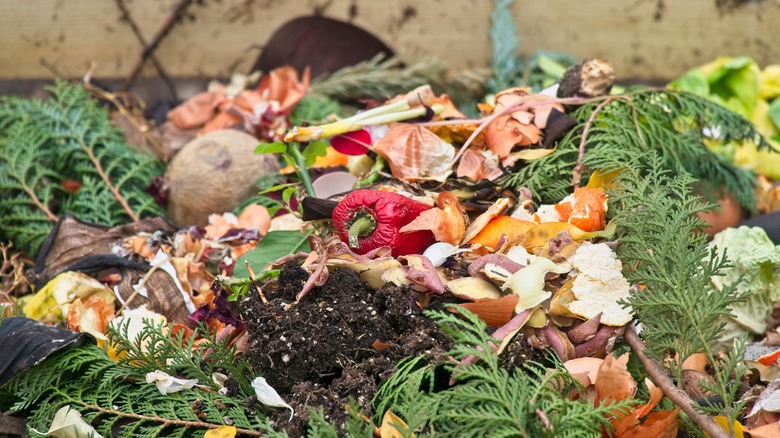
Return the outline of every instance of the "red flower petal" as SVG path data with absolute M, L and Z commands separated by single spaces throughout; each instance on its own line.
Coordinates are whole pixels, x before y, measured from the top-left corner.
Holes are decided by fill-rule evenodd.
M 372 143 L 371 136 L 367 130 L 361 129 L 362 130 L 347 133 L 335 136 L 330 139 L 330 143 L 333 148 L 342 154 L 356 156 L 366 154 L 369 150 Z

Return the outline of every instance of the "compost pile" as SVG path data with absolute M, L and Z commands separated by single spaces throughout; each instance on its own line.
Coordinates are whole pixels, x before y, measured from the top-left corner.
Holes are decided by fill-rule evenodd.
M 746 150 L 772 158 L 770 144 L 754 124 L 712 100 L 683 91 L 690 78 L 668 87 L 613 90 L 614 74 L 607 60 L 591 59 L 572 66 L 549 87 L 500 87 L 464 114 L 448 95 L 425 85 L 346 111 L 336 100 L 311 92 L 310 72 L 281 66 L 255 82 L 247 78 L 211 88 L 168 112 L 166 123 L 156 127 L 133 111 L 127 97 L 89 85 L 56 84 L 47 102 L 8 98 L 0 101 L 1 194 L 3 255 L 0 339 L 0 431 L 61 436 L 602 436 L 736 435 L 777 436 L 778 314 L 780 250 L 760 227 L 734 227 L 744 218 L 770 212 L 777 201 L 771 175 L 758 176 L 724 151 Z

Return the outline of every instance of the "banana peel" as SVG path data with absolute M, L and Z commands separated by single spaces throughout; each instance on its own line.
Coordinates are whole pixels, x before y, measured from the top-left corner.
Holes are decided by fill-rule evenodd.
M 112 306 L 115 299 L 114 292 L 103 284 L 88 275 L 77 272 L 65 272 L 58 275 L 26 301 L 23 307 L 24 314 L 29 318 L 43 322 L 55 322 L 62 321 L 67 314 L 71 303 L 78 298 L 84 300 L 93 296 L 105 301 Z

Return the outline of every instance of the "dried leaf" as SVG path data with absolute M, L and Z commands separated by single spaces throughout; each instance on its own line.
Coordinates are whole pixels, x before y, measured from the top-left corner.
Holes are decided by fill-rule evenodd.
M 754 428 L 745 430 L 751 438 L 780 438 L 780 422 L 776 422 L 774 423 L 768 424 Z M 737 438 L 741 438 L 745 437 L 743 432 L 742 435 L 737 435 Z
M 679 407 L 673 410 L 669 410 L 653 412 L 648 416 L 642 424 L 635 427 L 622 434 L 616 436 L 619 438 L 643 438 L 647 437 L 666 438 L 676 438 L 678 428 L 677 417 L 680 409 Z
M 405 422 L 391 411 L 389 410 L 384 414 L 379 431 L 380 438 L 407 438 L 409 437 L 414 438 L 414 434 Z
M 444 242 L 454 245 L 459 244 L 465 234 L 467 217 L 456 195 L 451 192 L 443 192 L 438 195 L 437 208 L 424 211 L 416 218 L 411 222 L 400 229 L 401 233 L 424 230 L 431 230 L 437 241 Z
M 550 149 L 542 148 L 536 148 L 534 149 L 525 149 L 511 154 L 510 157 L 514 160 L 519 160 L 532 161 L 537 160 L 550 155 L 555 152 L 555 148 Z
M 280 110 L 287 114 L 305 95 L 308 90 L 310 84 L 311 74 L 310 68 L 306 66 L 299 82 L 298 73 L 296 69 L 290 66 L 284 66 L 272 70 L 268 75 L 263 78 L 258 86 L 258 91 L 269 100 L 279 102 Z
M 223 91 L 200 92 L 167 113 L 167 117 L 177 129 L 184 130 L 198 127 L 204 124 L 214 117 L 217 107 L 226 100 L 226 98 Z
M 393 176 L 407 182 L 424 181 L 430 180 L 442 182 L 452 173 L 450 166 L 455 155 L 455 148 L 450 144 L 443 141 L 433 133 L 420 125 L 399 123 L 391 126 L 385 137 L 376 142 L 373 150 L 388 161 Z
M 83 300 L 77 298 L 71 305 L 67 317 L 68 328 L 77 332 L 88 333 L 98 339 L 106 340 L 105 332 L 108 321 L 114 317 L 114 299 L 107 301 L 102 297 L 97 295 L 93 295 Z
M 569 373 L 573 375 L 578 374 L 585 374 L 588 378 L 588 384 L 582 384 L 586 387 L 593 384 L 597 378 L 599 369 L 604 360 L 599 358 L 587 357 L 570 359 L 563 364 Z
M 459 162 L 456 175 L 460 178 L 465 177 L 477 181 L 484 179 L 492 181 L 501 176 L 503 172 L 499 167 L 498 162 L 486 156 L 485 153 L 474 148 L 470 148 L 464 153 Z
M 619 358 L 615 358 L 611 355 L 607 356 L 599 368 L 598 374 L 594 383 L 597 391 L 599 402 L 603 404 L 610 401 L 620 401 L 633 396 L 636 391 L 637 386 L 626 367 L 629 357 L 628 352 Z

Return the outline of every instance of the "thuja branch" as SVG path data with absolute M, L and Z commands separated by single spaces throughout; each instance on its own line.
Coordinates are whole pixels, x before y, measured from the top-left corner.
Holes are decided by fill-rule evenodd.
M 101 178 L 109 189 L 112 194 L 120 204 L 133 222 L 137 222 L 139 219 L 138 215 L 134 212 L 127 201 L 114 185 L 106 172 L 92 150 L 82 142 L 81 145 L 83 149 L 95 166 L 96 169 Z
M 671 382 L 663 368 L 655 361 L 646 355 L 644 342 L 640 339 L 633 327 L 628 326 L 624 334 L 624 338 L 637 356 L 652 380 L 662 391 L 664 395 L 682 409 L 694 423 L 713 438 L 728 438 L 732 435 L 728 433 L 710 417 L 702 414 L 695 409 L 694 402 L 686 393 Z
M 125 198 L 112 182 L 109 176 L 105 171 L 101 163 L 95 155 L 94 152 L 90 146 L 86 144 L 84 138 L 78 135 L 78 130 L 68 122 L 66 127 L 71 131 L 73 138 L 77 140 L 80 147 L 87 155 L 89 159 L 95 167 L 101 179 L 105 183 L 109 190 L 125 211 L 133 222 L 139 221 L 139 216 L 134 212 Z
M 578 155 L 575 166 L 573 170 L 572 185 L 575 189 L 579 188 L 582 176 L 582 172 L 584 165 L 585 152 L 589 131 L 598 114 L 613 100 L 610 99 L 606 99 L 598 105 L 590 115 L 583 128 L 578 150 Z
M 161 417 L 144 415 L 120 411 L 112 409 L 107 409 L 97 405 L 93 405 L 79 400 L 72 400 L 85 408 L 96 411 L 102 414 L 153 422 L 162 424 L 163 427 L 174 426 L 201 428 L 214 429 L 223 425 L 198 421 L 194 421 L 171 419 Z M 251 436 L 263 436 L 265 432 L 240 428 L 236 428 L 236 433 Z
M 58 220 L 57 216 L 53 214 L 49 208 L 43 203 L 41 201 L 36 194 L 25 182 L 20 180 L 20 183 L 23 187 L 24 192 L 28 195 L 36 207 L 40 209 L 46 216 L 49 221 L 54 222 Z

